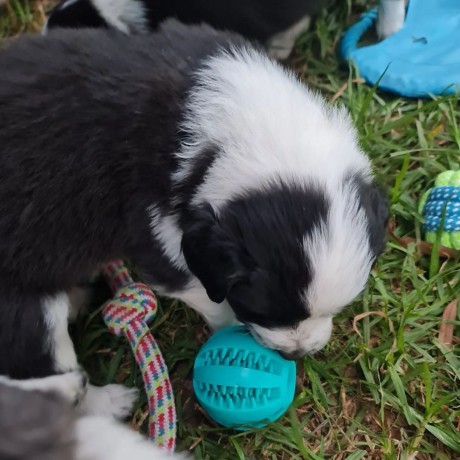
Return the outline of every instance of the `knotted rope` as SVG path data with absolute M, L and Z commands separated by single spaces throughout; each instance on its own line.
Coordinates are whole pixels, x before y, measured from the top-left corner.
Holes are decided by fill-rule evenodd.
M 146 393 L 148 398 L 149 414 L 149 438 L 159 446 L 171 451 L 175 450 L 176 424 L 176 415 L 172 388 L 167 369 L 160 350 L 151 333 L 147 323 L 155 318 L 157 310 L 156 297 L 147 285 L 134 282 L 122 261 L 117 261 L 107 265 L 103 271 L 105 277 L 114 294 L 113 298 L 104 304 L 102 313 L 106 324 L 111 332 L 118 336 L 125 335 L 130 343 L 137 363 L 141 369 Z

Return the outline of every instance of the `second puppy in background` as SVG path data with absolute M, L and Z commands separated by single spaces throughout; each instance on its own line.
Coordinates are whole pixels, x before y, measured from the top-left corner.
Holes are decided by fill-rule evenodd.
M 155 1 L 144 0 L 64 0 L 53 9 L 45 26 L 44 32 L 56 28 L 114 28 L 128 34 L 149 32 L 157 29 L 160 23 L 167 19 L 173 17 L 187 24 L 207 23 L 217 29 L 234 31 L 249 39 L 255 40 L 268 48 L 270 56 L 280 60 L 285 59 L 290 55 L 297 39 L 309 27 L 311 19 L 327 2 L 323 0 L 162 0 Z
M 68 373 L 40 379 L 31 379 L 17 382 L 0 376 L 0 459 L 5 460 L 125 460 L 132 457 L 138 460 L 184 460 L 189 457 L 181 454 L 172 454 L 156 446 L 138 433 L 108 417 L 77 414 L 72 406 L 73 396 L 68 393 L 68 388 L 79 384 L 79 373 Z

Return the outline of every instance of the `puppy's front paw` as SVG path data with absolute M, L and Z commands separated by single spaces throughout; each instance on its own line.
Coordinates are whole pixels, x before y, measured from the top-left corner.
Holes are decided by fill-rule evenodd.
M 80 411 L 87 415 L 97 415 L 111 417 L 118 419 L 123 419 L 131 414 L 134 404 L 138 396 L 138 390 L 134 388 L 128 388 L 122 385 L 115 384 L 111 384 L 101 387 L 96 387 L 92 385 L 88 385 L 88 390 L 84 399 L 80 405 Z
M 84 398 L 87 392 L 88 380 L 86 373 L 80 370 L 76 370 L 67 373 L 53 376 L 43 379 L 43 381 L 48 389 L 56 392 L 74 405 L 78 405 Z

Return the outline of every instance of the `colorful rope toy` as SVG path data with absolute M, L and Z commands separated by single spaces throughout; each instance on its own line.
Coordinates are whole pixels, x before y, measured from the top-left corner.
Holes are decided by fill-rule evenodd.
M 102 271 L 115 297 L 104 304 L 102 313 L 106 324 L 111 332 L 118 336 L 125 335 L 131 345 L 136 361 L 142 372 L 146 394 L 148 398 L 149 414 L 149 438 L 159 446 L 172 452 L 175 448 L 176 426 L 176 415 L 172 388 L 167 369 L 160 350 L 149 330 L 147 323 L 153 319 L 157 311 L 156 297 L 147 285 L 134 282 L 123 262 L 117 261 L 107 265 Z
M 436 242 L 438 230 L 442 227 L 440 244 L 444 246 L 453 249 L 460 250 L 460 171 L 445 171 L 437 176 L 434 187 L 426 192 L 422 197 L 420 204 L 419 210 L 425 220 L 424 227 L 426 234 L 426 240 L 432 243 Z

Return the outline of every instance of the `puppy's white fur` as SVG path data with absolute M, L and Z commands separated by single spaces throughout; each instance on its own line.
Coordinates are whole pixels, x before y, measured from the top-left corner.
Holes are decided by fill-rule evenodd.
M 148 208 L 148 214 L 150 217 L 150 226 L 154 237 L 162 246 L 163 251 L 173 265 L 178 268 L 183 270 L 187 270 L 187 265 L 184 257 L 181 251 L 178 251 L 181 245 L 182 233 L 179 229 L 176 216 L 172 215 L 162 215 L 158 206 L 152 205 Z
M 78 408 L 82 414 L 91 415 L 96 415 L 109 417 L 117 419 L 124 419 L 131 413 L 135 402 L 138 396 L 138 390 L 135 388 L 129 388 L 122 385 L 114 384 L 110 384 L 101 387 L 97 387 L 93 385 L 88 385 L 86 395 Z
M 106 20 L 108 24 L 118 29 L 127 34 L 134 32 L 140 33 L 149 31 L 148 30 L 147 20 L 142 3 L 136 0 L 93 0 L 93 4 L 99 12 L 100 15 Z
M 139 434 L 109 419 L 102 417 L 90 417 L 86 416 L 78 420 L 76 426 L 76 437 L 77 441 L 76 450 L 76 460 L 126 460 L 130 458 L 138 460 L 150 460 L 187 459 L 186 455 L 176 454 L 172 454 L 148 441 Z
M 216 212 L 227 202 L 245 191 L 264 187 L 280 178 L 294 183 L 319 186 L 324 190 L 331 204 L 327 224 L 305 238 L 304 247 L 313 268 L 313 279 L 305 299 L 305 304 L 312 316 L 294 328 L 269 329 L 253 325 L 253 330 L 263 343 L 288 353 L 295 351 L 313 352 L 326 345 L 331 333 L 333 316 L 362 290 L 366 282 L 372 260 L 369 246 L 366 216 L 358 207 L 359 199 L 357 191 L 352 185 L 344 186 L 344 178 L 349 172 L 360 173 L 366 180 L 371 178 L 371 164 L 359 147 L 351 120 L 345 109 L 327 105 L 320 96 L 307 89 L 291 74 L 287 79 L 285 69 L 254 50 L 243 50 L 230 54 L 221 54 L 211 59 L 198 76 L 198 84 L 189 101 L 187 116 L 183 127 L 190 135 L 177 155 L 184 161 L 174 178 L 178 184 L 190 174 L 195 158 L 209 145 L 216 146 L 221 153 L 208 171 L 206 179 L 198 189 L 193 202 L 195 206 L 208 201 Z M 202 295 L 194 295 L 202 302 L 193 306 L 207 317 L 217 307 L 205 297 L 204 290 Z M 350 243 L 345 236 L 351 234 L 359 236 Z M 180 296 L 187 302 L 187 292 Z
M 60 293 L 53 297 L 45 298 L 42 302 L 42 307 L 44 311 L 44 315 L 49 333 L 48 340 L 48 345 L 54 355 L 55 366 L 55 370 L 59 372 L 67 372 L 78 368 L 77 359 L 73 344 L 68 332 L 68 323 L 70 315 L 70 301 L 67 293 Z
M 199 188 L 194 200 L 195 205 L 208 201 L 217 210 L 228 201 L 246 190 L 261 188 L 271 181 L 280 177 L 300 183 L 318 183 L 326 188 L 329 193 L 335 193 L 345 174 L 350 171 L 362 171 L 365 176 L 370 177 L 371 169 L 369 160 L 359 149 L 354 129 L 348 114 L 344 108 L 332 108 L 317 94 L 309 90 L 291 73 L 286 79 L 286 72 L 280 65 L 254 50 L 241 50 L 232 55 L 223 53 L 211 59 L 198 75 L 198 84 L 189 101 L 187 118 L 184 124 L 185 131 L 189 133 L 189 139 L 177 155 L 185 161 L 174 178 L 179 182 L 190 174 L 195 158 L 209 145 L 214 145 L 222 151 L 208 172 L 206 179 Z
M 290 328 L 268 329 L 255 324 L 251 325 L 254 335 L 265 345 L 269 347 L 281 350 L 287 353 L 298 352 L 299 356 L 306 353 L 313 354 L 323 348 L 327 343 L 331 336 L 333 324 L 332 321 L 332 315 L 328 317 L 312 317 L 302 322 L 296 327 Z

